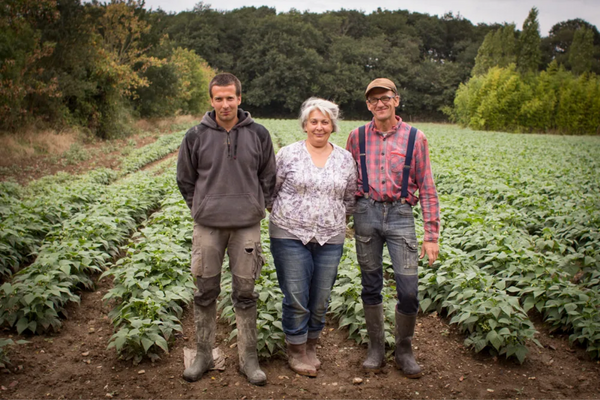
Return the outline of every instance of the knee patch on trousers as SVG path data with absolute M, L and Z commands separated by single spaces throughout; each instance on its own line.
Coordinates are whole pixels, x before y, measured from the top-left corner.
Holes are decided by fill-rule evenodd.
M 243 278 L 233 275 L 232 278 L 232 300 L 234 307 L 243 309 L 247 309 L 251 307 L 255 306 L 256 302 L 258 298 L 258 293 L 254 292 L 255 283 L 254 279 Z
M 408 315 L 412 315 L 417 313 L 419 308 L 418 289 L 418 276 L 414 275 L 408 276 L 407 275 L 395 274 L 397 287 L 396 287 L 398 299 L 397 310 L 403 314 Z
M 221 291 L 220 282 L 221 274 L 213 277 L 208 278 L 196 277 L 196 284 L 197 290 L 194 294 L 194 303 L 199 306 L 205 307 L 215 302 Z

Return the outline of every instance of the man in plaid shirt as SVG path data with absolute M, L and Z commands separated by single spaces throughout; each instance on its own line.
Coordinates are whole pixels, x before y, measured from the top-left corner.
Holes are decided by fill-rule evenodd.
M 379 373 L 385 365 L 385 344 L 382 296 L 383 280 L 382 256 L 384 243 L 386 243 L 391 257 L 395 277 L 398 300 L 395 313 L 396 322 L 395 333 L 396 345 L 395 358 L 396 366 L 409 378 L 421 377 L 421 369 L 415 360 L 411 344 L 419 305 L 418 298 L 418 259 L 427 255 L 430 266 L 437 259 L 439 248 L 437 243 L 439 234 L 439 202 L 431 170 L 427 139 L 421 131 L 417 131 L 409 173 L 407 198 L 401 198 L 402 177 L 411 127 L 394 114 L 400 100 L 395 84 L 388 79 L 378 78 L 371 82 L 365 92 L 367 106 L 374 116 L 373 120 L 365 126 L 365 153 L 368 187 L 365 193 L 361 168 L 358 128 L 351 132 L 346 147 L 352 154 L 357 163 L 359 172 L 356 210 L 354 216 L 357 257 L 361 268 L 362 282 L 362 298 L 369 340 L 368 354 L 362 369 Z M 412 208 L 420 199 L 422 208 L 425 234 L 421 251 L 419 256 Z

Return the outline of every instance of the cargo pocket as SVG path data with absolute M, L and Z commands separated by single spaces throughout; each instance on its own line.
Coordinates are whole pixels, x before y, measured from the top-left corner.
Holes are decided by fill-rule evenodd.
M 255 245 L 255 262 L 254 279 L 257 280 L 260 276 L 265 260 L 262 251 L 262 247 L 260 242 L 256 242 Z
M 260 242 L 249 242 L 244 247 L 244 251 L 247 257 L 251 257 L 251 260 L 245 260 L 248 262 L 247 266 L 251 268 L 253 280 L 257 280 L 260 276 L 264 262 L 264 257 L 262 253 L 262 248 Z
M 371 242 L 372 238 L 368 236 L 355 235 L 356 251 L 357 255 L 357 259 L 361 268 L 367 268 L 369 264 L 370 260 L 372 260 L 370 253 Z
M 418 245 L 416 241 L 409 240 L 405 239 L 404 242 L 405 243 L 404 250 L 404 262 L 401 273 L 403 275 L 418 275 Z

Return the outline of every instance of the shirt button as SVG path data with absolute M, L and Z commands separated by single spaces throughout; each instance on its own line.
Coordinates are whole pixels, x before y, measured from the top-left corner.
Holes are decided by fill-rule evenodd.
M 385 180 L 382 180 L 382 184 L 385 184 Z
M 381 170 L 384 170 L 384 167 L 382 165 Z
M 384 151 L 383 153 L 382 151 L 381 155 L 385 155 Z

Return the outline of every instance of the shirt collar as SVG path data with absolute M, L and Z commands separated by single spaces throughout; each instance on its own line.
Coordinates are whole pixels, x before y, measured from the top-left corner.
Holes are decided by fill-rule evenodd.
M 397 114 L 395 117 L 396 120 L 396 124 L 392 127 L 390 131 L 386 132 L 382 132 L 378 130 L 377 130 L 374 118 L 373 119 L 370 126 L 370 130 L 382 136 L 388 136 L 394 134 L 399 130 L 401 126 L 403 121 L 402 120 Z

